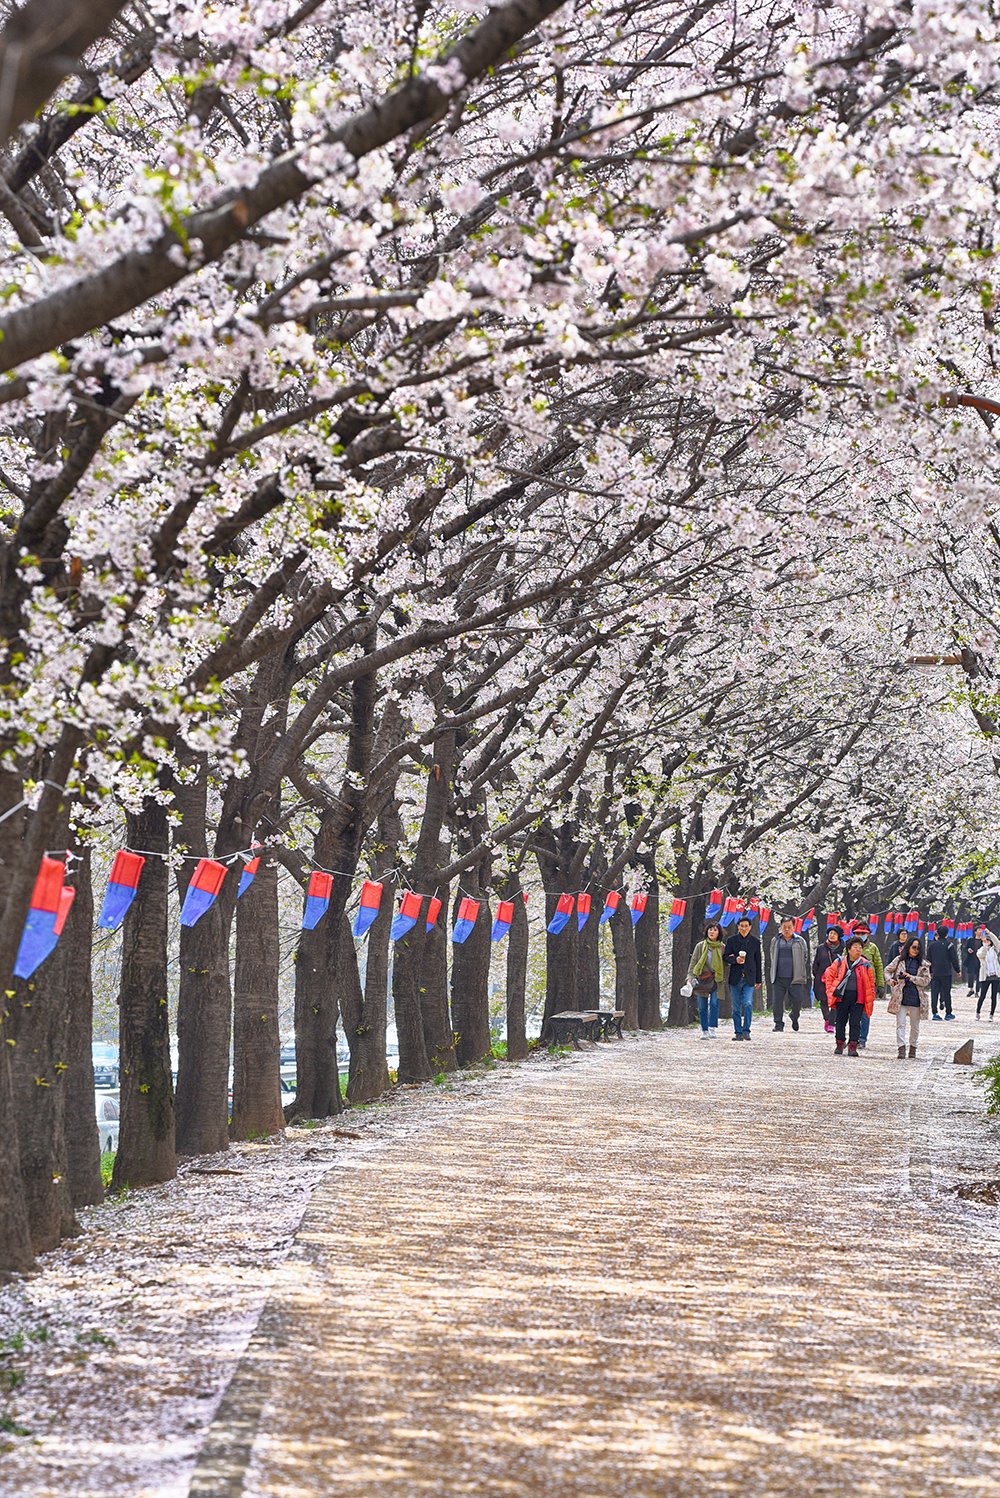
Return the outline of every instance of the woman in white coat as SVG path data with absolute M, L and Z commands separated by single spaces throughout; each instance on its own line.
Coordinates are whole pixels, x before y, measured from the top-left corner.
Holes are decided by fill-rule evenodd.
M 978 949 L 979 969 L 978 998 L 976 1013 L 978 1021 L 988 989 L 991 998 L 990 1019 L 992 1021 L 996 1012 L 998 992 L 1000 988 L 1000 939 L 985 926 L 981 926 L 978 933 L 980 944 Z

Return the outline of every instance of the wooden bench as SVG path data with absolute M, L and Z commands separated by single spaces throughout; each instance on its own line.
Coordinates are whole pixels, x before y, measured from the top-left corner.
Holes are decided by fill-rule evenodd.
M 580 1050 L 580 1037 L 596 1041 L 602 1032 L 600 1011 L 563 1011 L 552 1016 L 552 1024 L 553 1044 L 557 1045 L 570 1043 L 574 1049 Z

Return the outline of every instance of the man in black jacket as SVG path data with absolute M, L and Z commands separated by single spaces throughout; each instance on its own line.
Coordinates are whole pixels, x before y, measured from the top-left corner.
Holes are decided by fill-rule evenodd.
M 931 966 L 931 994 L 932 1020 L 955 1020 L 952 1010 L 952 976 L 960 972 L 959 958 L 954 942 L 950 940 L 945 925 L 937 927 L 936 937 L 929 942 L 927 951 Z
M 731 997 L 735 1033 L 734 1040 L 749 1040 L 751 1036 L 751 1024 L 754 994 L 762 985 L 762 956 L 760 939 L 751 934 L 752 921 L 749 915 L 742 915 L 738 921 L 736 934 L 729 938 L 723 951 L 723 960 L 728 969 L 728 986 Z

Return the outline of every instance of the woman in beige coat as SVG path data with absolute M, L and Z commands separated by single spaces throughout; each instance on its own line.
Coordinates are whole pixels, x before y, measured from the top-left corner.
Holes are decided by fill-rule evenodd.
M 887 1011 L 896 1015 L 898 1059 L 915 1059 L 920 1020 L 929 1016 L 929 991 L 931 980 L 931 965 L 924 957 L 922 943 L 915 935 L 906 944 L 902 951 L 887 967 L 886 976 L 892 987 Z

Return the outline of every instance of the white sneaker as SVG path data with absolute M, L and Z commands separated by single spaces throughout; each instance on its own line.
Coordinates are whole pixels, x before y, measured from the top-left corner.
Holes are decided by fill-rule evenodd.
M 718 1027 L 710 1027 L 709 1034 L 713 1037 L 717 1037 L 718 1033 Z
M 711 1031 L 707 1030 L 700 1031 L 700 1039 L 711 1039 Z

